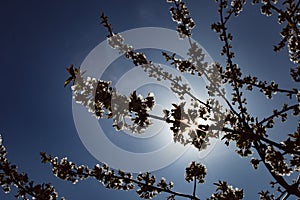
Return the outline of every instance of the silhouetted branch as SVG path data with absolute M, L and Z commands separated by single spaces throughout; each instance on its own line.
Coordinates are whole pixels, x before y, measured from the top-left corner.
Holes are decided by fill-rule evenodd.
M 193 190 L 193 196 L 195 199 L 196 195 L 197 183 L 196 177 L 194 177 L 194 181 Z
M 262 151 L 261 145 L 263 145 L 258 141 L 254 141 L 254 147 L 257 151 L 260 156 L 261 157 L 264 164 L 270 173 L 277 182 L 278 183 L 284 188 L 285 188 L 288 193 L 295 195 L 299 197 L 300 195 L 300 191 L 296 188 L 293 187 L 286 182 L 282 176 L 276 174 L 273 169 L 271 165 L 265 161 L 265 155 Z
M 299 104 L 295 104 L 295 105 L 288 106 L 284 106 L 281 111 L 274 111 L 274 114 L 273 114 L 268 117 L 263 119 L 263 120 L 258 123 L 260 124 L 265 124 L 263 123 L 267 122 L 272 119 L 281 115 L 282 114 L 288 112 L 286 111 L 294 110 L 295 112 L 299 112 Z M 296 115 L 298 115 L 297 113 Z
M 0 184 L 2 189 L 4 193 L 9 193 L 11 189 L 11 186 L 13 186 L 17 189 L 17 193 L 14 195 L 17 199 L 21 198 L 25 200 L 29 200 L 28 199 L 30 195 L 33 199 L 42 200 L 56 200 L 59 196 L 52 185 L 48 183 L 38 184 L 34 184 L 34 182 L 30 180 L 27 174 L 23 173 L 19 173 L 17 170 L 17 166 L 10 163 L 6 157 L 7 152 L 5 147 L 2 143 L 2 139 L 0 134 Z M 65 200 L 62 197 L 61 200 Z
M 298 89 L 282 89 L 273 81 L 269 84 L 254 77 L 249 76 L 242 78 L 242 73 L 237 64 L 233 62 L 234 54 L 231 43 L 233 37 L 227 27 L 228 22 L 233 15 L 238 16 L 243 9 L 246 0 L 232 0 L 229 5 L 228 0 L 217 0 L 219 7 L 218 12 L 220 17 L 219 22 L 212 24 L 211 28 L 219 34 L 219 39 L 224 43 L 220 54 L 226 57 L 226 65 L 225 70 L 218 64 L 209 65 L 203 61 L 204 55 L 196 44 L 191 42 L 191 31 L 194 27 L 194 23 L 184 2 L 180 0 L 167 0 L 175 5 L 170 8 L 172 19 L 178 24 L 177 31 L 182 39 L 187 37 L 190 44 L 189 55 L 191 59 L 183 60 L 175 57 L 175 54 L 171 55 L 163 53 L 164 57 L 181 72 L 186 72 L 194 75 L 203 76 L 211 83 L 207 87 L 210 96 L 220 96 L 225 102 L 229 109 L 225 111 L 226 118 L 221 131 L 225 132 L 222 139 L 226 139 L 225 144 L 229 144 L 231 140 L 236 142 L 237 152 L 241 156 L 246 157 L 252 154 L 252 148 L 257 151 L 260 159 L 251 159 L 251 163 L 256 170 L 261 161 L 266 167 L 278 184 L 285 189 L 278 198 L 286 198 L 290 195 L 295 195 L 299 197 L 299 183 L 289 184 L 283 177 L 293 172 L 292 167 L 299 168 L 299 128 L 284 141 L 276 142 L 269 139 L 267 129 L 273 128 L 274 118 L 281 117 L 283 122 L 287 119 L 287 112 L 293 110 L 296 117 L 300 112 L 298 104 L 292 105 L 284 105 L 280 111 L 274 110 L 272 115 L 266 117 L 259 122 L 257 118 L 248 113 L 246 105 L 247 101 L 242 92 L 243 87 L 250 92 L 254 86 L 270 100 L 275 93 L 282 93 L 291 98 L 295 97 L 299 103 L 300 96 Z M 103 25 L 108 29 L 108 43 L 133 62 L 134 66 L 141 66 L 148 75 L 158 81 L 167 80 L 171 82 L 171 88 L 183 101 L 185 94 L 200 103 L 205 112 L 201 112 L 190 109 L 185 110 L 185 103 L 173 104 L 173 109 L 164 111 L 165 117 L 156 116 L 146 113 L 146 117 L 163 121 L 171 125 L 170 129 L 173 133 L 174 141 L 178 141 L 184 144 L 191 143 L 200 150 L 205 138 L 208 134 L 208 128 L 200 125 L 194 130 L 189 130 L 188 134 L 192 140 L 184 138 L 181 132 L 185 131 L 195 125 L 193 121 L 198 117 L 205 119 L 205 113 L 214 110 L 218 115 L 222 112 L 218 104 L 210 99 L 205 102 L 198 99 L 191 93 L 188 86 L 183 83 L 180 76 L 174 78 L 167 72 L 162 69 L 159 65 L 155 66 L 152 62 L 148 61 L 144 53 L 134 51 L 134 48 L 125 43 L 121 35 L 113 33 L 111 26 L 108 22 L 107 17 L 102 14 L 101 19 Z M 298 23 L 300 18 L 293 15 L 298 15 L 299 2 L 295 5 L 292 0 L 285 1 L 288 10 L 284 11 L 274 6 L 276 1 L 262 1 L 261 11 L 268 16 L 272 14 L 270 10 L 275 10 L 279 16 L 279 24 L 287 20 L 287 25 L 281 33 L 283 39 L 274 50 L 278 50 L 284 47 L 287 42 L 290 53 L 290 57 L 293 62 L 297 63 L 300 56 Z M 243 199 L 243 190 L 234 190 L 227 186 L 226 182 L 219 181 L 217 190 L 210 199 L 227 199 L 233 196 L 237 199 Z M 201 165 L 191 164 L 188 168 L 190 174 L 186 175 L 187 182 L 194 181 L 193 195 L 185 196 L 195 200 L 196 190 L 196 178 L 201 184 L 204 180 L 201 172 L 198 178 L 196 168 L 201 171 Z M 155 186 L 142 185 L 137 182 L 131 181 L 142 187 L 150 193 L 145 193 L 141 190 L 139 194 L 141 198 L 153 196 L 158 192 L 153 191 Z M 231 86 L 233 92 L 230 101 L 225 95 L 225 90 L 219 86 L 226 83 Z M 291 78 L 296 81 L 300 80 L 300 72 L 299 67 L 291 70 Z M 262 199 L 274 199 L 274 195 L 263 191 L 259 193 Z M 105 108 L 112 113 L 108 116 L 113 117 L 112 105 L 108 104 Z M 285 162 L 285 156 L 290 156 L 290 165 Z M 174 199 L 175 193 L 170 193 L 169 199 Z M 144 125 L 144 123 L 139 124 L 139 120 L 133 120 L 135 124 Z M 216 130 L 216 126 L 210 126 L 211 130 Z M 219 118 L 209 119 L 216 122 Z M 123 117 L 131 117 L 127 113 Z M 131 111 L 138 112 L 139 108 Z M 253 0 L 257 4 L 259 0 Z
M 147 172 L 138 174 L 135 179 L 131 173 L 126 173 L 120 170 L 116 173 L 105 164 L 103 166 L 95 165 L 92 170 L 86 166 L 82 165 L 78 166 L 74 163 L 69 161 L 65 158 L 64 158 L 59 162 L 57 157 L 53 157 L 42 152 L 41 157 L 43 163 L 50 163 L 52 166 L 52 170 L 55 176 L 61 179 L 69 181 L 75 184 L 80 180 L 91 178 L 94 178 L 101 183 L 107 188 L 125 190 L 133 190 L 135 183 L 138 187 L 137 192 L 140 197 L 146 199 L 150 199 L 163 192 L 177 196 L 196 200 L 200 200 L 197 197 L 190 195 L 170 190 L 174 187 L 172 182 L 167 183 L 163 177 L 155 186 L 156 180 L 154 176 Z

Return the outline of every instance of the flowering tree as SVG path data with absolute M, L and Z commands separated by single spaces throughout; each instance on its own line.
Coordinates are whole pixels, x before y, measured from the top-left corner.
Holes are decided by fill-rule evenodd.
M 209 97 L 204 101 L 198 98 L 191 92 L 190 87 L 183 82 L 180 76 L 174 76 L 148 59 L 144 53 L 136 51 L 133 47 L 126 43 L 122 36 L 114 32 L 107 16 L 101 14 L 101 22 L 108 32 L 107 41 L 112 48 L 116 49 L 128 59 L 137 67 L 141 67 L 149 77 L 154 77 L 157 81 L 166 80 L 171 82 L 171 89 L 182 101 L 178 104 L 172 104 L 173 108 L 169 110 L 165 109 L 163 116 L 156 116 L 149 113 L 155 104 L 155 96 L 151 92 L 145 98 L 133 91 L 127 96 L 121 95 L 111 86 L 111 82 L 83 76 L 85 72 L 71 65 L 67 70 L 70 76 L 65 82 L 65 86 L 72 82 L 73 97 L 76 102 L 83 105 L 97 118 L 110 118 L 114 120 L 112 126 L 118 130 L 127 129 L 134 133 L 142 134 L 151 124 L 151 119 L 158 119 L 169 125 L 174 141 L 186 145 L 191 145 L 200 151 L 206 148 L 212 138 L 221 139 L 228 146 L 230 141 L 236 143 L 236 153 L 243 157 L 250 157 L 255 151 L 258 157 L 252 158 L 250 162 L 255 170 L 262 164 L 274 178 L 270 181 L 271 190 L 259 191 L 260 199 L 286 199 L 291 196 L 300 198 L 300 133 L 300 122 L 295 128 L 295 132 L 287 134 L 284 141 L 275 141 L 270 138 L 275 124 L 279 121 L 286 122 L 290 113 L 296 117 L 299 113 L 300 92 L 296 88 L 284 89 L 274 82 L 268 83 L 253 76 L 244 76 L 241 69 L 234 61 L 235 55 L 231 44 L 233 37 L 227 25 L 232 16 L 238 16 L 247 0 L 216 0 L 218 7 L 219 21 L 211 25 L 211 29 L 217 33 L 222 44 L 221 54 L 225 59 L 225 66 L 217 63 L 206 63 L 201 48 L 191 40 L 192 30 L 195 24 L 184 2 L 180 0 L 166 0 L 172 5 L 170 11 L 172 18 L 177 24 L 177 31 L 180 38 L 189 40 L 190 47 L 187 53 L 190 59 L 182 59 L 177 55 L 162 51 L 162 56 L 176 69 L 181 72 L 204 78 L 208 81 L 207 92 Z M 173 190 L 174 183 L 162 178 L 158 180 L 155 176 L 148 172 L 135 175 L 120 170 L 116 171 L 105 164 L 97 165 L 92 168 L 82 165 L 78 165 L 64 158 L 60 160 L 43 152 L 41 152 L 42 163 L 50 163 L 55 176 L 73 183 L 89 178 L 95 178 L 107 188 L 119 190 L 135 190 L 140 198 L 150 199 L 162 193 L 169 193 L 169 200 L 178 196 L 190 199 L 199 199 L 196 194 L 197 185 L 205 183 L 206 168 L 203 164 L 192 161 L 185 171 L 185 181 L 194 183 L 192 194 L 179 193 Z M 300 48 L 299 43 L 300 1 L 285 0 L 279 7 L 276 0 L 252 0 L 252 4 L 260 4 L 261 13 L 267 16 L 274 14 L 278 16 L 278 23 L 284 25 L 281 32 L 282 40 L 274 47 L 274 51 L 279 51 L 285 47 L 288 47 L 290 60 L 295 66 L 291 68 L 291 79 L 296 82 L 300 82 Z M 56 199 L 58 196 L 51 184 L 41 184 L 35 185 L 26 174 L 17 172 L 17 167 L 7 160 L 5 147 L 1 144 L 0 153 L 0 179 L 3 192 L 9 192 L 11 184 L 19 188 L 16 197 L 27 199 L 31 196 L 37 199 Z M 246 93 L 252 94 L 251 90 L 257 90 L 269 100 L 276 93 L 287 96 L 292 103 L 279 105 L 269 115 L 262 118 L 253 115 L 248 111 Z M 244 199 L 243 189 L 233 188 L 226 181 L 216 180 L 216 191 L 207 199 Z M 225 93 L 225 87 L 230 89 L 229 96 Z M 292 181 L 287 176 L 295 177 Z M 130 123 L 124 119 L 131 118 Z M 223 100 L 222 104 L 217 99 Z M 277 190 L 273 189 L 277 185 Z

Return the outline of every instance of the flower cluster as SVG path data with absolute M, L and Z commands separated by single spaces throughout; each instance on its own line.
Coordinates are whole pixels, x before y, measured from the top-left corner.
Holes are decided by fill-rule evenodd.
M 180 0 L 167 0 L 168 3 L 173 3 L 175 4 L 175 8 L 173 5 L 170 9 L 170 12 L 172 16 L 172 19 L 178 24 L 177 31 L 179 35 L 180 38 L 190 37 L 191 35 L 191 31 L 195 26 L 195 24 L 193 20 L 190 16 L 190 14 L 185 4 L 185 3 Z
M 214 184 L 217 186 L 216 192 L 212 195 L 212 197 L 208 199 L 213 200 L 229 200 L 227 199 L 235 200 L 239 200 L 243 199 L 244 195 L 244 194 L 243 190 L 237 189 L 239 188 L 234 188 L 231 186 L 227 184 L 227 182 L 220 181 L 217 183 Z
M 126 96 L 117 94 L 117 92 L 110 86 L 112 82 L 108 81 L 99 80 L 90 77 L 84 78 L 81 73 L 78 73 L 74 82 L 74 85 L 70 87 L 73 91 L 73 98 L 75 102 L 84 106 L 88 109 L 88 111 L 98 119 L 107 116 L 107 118 L 113 118 L 113 125 L 118 131 L 124 128 L 129 129 L 134 132 L 140 133 L 144 129 L 151 124 L 149 117 L 149 112 L 154 105 L 154 95 L 150 92 L 146 98 L 144 98 L 140 95 L 137 95 L 135 90 L 130 96 L 129 99 Z M 127 123 L 125 120 L 126 117 L 131 117 L 134 124 L 132 125 Z
M 253 158 L 250 160 L 250 162 L 252 165 L 254 169 L 258 169 L 258 166 L 260 162 L 260 160 Z
M 295 132 L 294 133 L 289 135 L 291 137 L 287 139 L 287 140 L 283 142 L 284 145 L 287 150 L 286 151 L 290 153 L 291 151 L 292 158 L 290 161 L 290 165 L 295 168 L 294 169 L 294 170 L 299 172 L 300 170 L 300 144 L 299 146 L 300 140 L 300 122 L 298 122 L 298 126 Z
M 205 61 L 205 53 L 203 53 L 203 49 L 198 46 L 196 42 L 192 42 L 190 48 L 188 50 L 187 54 L 189 57 L 189 62 L 193 63 L 196 67 L 195 67 L 199 77 L 200 76 L 205 72 L 205 71 L 208 66 L 208 62 Z
M 81 104 L 87 108 L 89 112 L 90 112 L 97 118 L 103 118 L 105 113 L 109 116 L 113 115 L 112 114 L 111 111 L 112 88 L 110 86 L 111 82 L 99 80 L 90 77 L 84 78 L 80 75 L 78 75 L 77 74 L 75 83 L 71 88 L 73 92 L 73 99 L 74 99 L 76 103 Z
M 149 93 L 147 97 L 144 100 L 141 95 L 137 96 L 135 90 L 130 96 L 129 107 L 129 111 L 135 113 L 135 117 L 131 117 L 133 122 L 141 127 L 146 127 L 150 125 L 150 121 L 148 112 L 154 105 L 154 97 L 153 93 Z
M 189 163 L 191 164 L 186 168 L 185 179 L 188 182 L 190 182 L 197 179 L 198 183 L 204 183 L 205 181 L 206 171 L 206 167 L 203 165 L 199 163 L 197 163 L 193 161 L 193 162 Z
M 186 103 L 176 104 L 172 104 L 174 108 L 170 110 L 164 110 L 164 114 L 165 114 L 164 118 L 166 123 L 170 124 L 170 129 L 173 133 L 173 138 L 174 142 L 178 142 L 184 145 L 191 144 L 199 150 L 205 149 L 209 143 L 209 137 L 216 137 L 214 133 L 209 131 L 209 127 L 210 127 L 206 121 L 209 116 L 209 111 L 197 103 L 192 101 L 194 103 L 190 104 L 195 106 L 190 108 L 185 108 Z
M 262 200 L 274 200 L 275 199 L 274 194 L 269 194 L 271 193 L 267 190 L 268 191 L 263 191 L 259 192 L 260 198 Z
M 285 175 L 289 176 L 292 171 L 292 170 L 287 164 L 284 160 L 284 158 L 282 154 L 278 151 L 274 150 L 275 149 L 271 146 L 268 146 L 268 147 L 265 152 L 265 162 L 269 163 L 272 167 L 272 171 L 276 174 L 281 176 L 285 176 Z
M 113 36 L 109 37 L 108 37 L 107 41 L 110 46 L 114 49 L 118 49 L 120 54 L 121 53 L 131 52 L 133 51 L 133 47 L 127 44 L 124 44 L 124 38 L 119 34 L 114 34 Z
M 238 17 L 239 13 L 243 10 L 243 7 L 246 2 L 246 0 L 232 0 L 230 5 L 231 5 L 233 11 L 236 17 L 237 15 Z
M 167 183 L 165 178 L 161 178 L 161 179 L 157 184 L 157 186 L 155 186 L 156 180 L 155 176 L 151 175 L 151 174 L 147 172 L 145 173 L 140 173 L 137 177 L 136 179 L 141 183 L 140 188 L 136 191 L 140 198 L 147 199 L 151 199 L 156 196 L 163 191 L 171 191 L 174 185 L 173 182 L 171 182 Z

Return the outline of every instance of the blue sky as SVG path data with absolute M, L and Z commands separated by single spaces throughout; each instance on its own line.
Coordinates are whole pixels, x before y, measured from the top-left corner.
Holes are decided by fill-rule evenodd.
M 115 32 L 121 32 L 129 29 L 148 26 L 169 28 L 175 30 L 176 25 L 172 21 L 168 11 L 169 5 L 163 1 L 138 0 L 124 1 L 84 0 L 42 1 L 32 0 L 26 1 L 13 0 L 9 1 L 0 1 L 0 65 L 1 69 L 0 80 L 2 87 L 0 102 L 0 132 L 8 151 L 8 157 L 11 162 L 17 164 L 20 170 L 28 173 L 30 177 L 37 182 L 51 182 L 56 188 L 60 195 L 70 199 L 139 199 L 135 192 L 124 192 L 108 190 L 95 181 L 84 181 L 74 185 L 55 178 L 51 173 L 51 167 L 40 163 L 39 151 L 45 151 L 50 154 L 60 157 L 66 156 L 71 160 L 79 164 L 85 164 L 92 166 L 99 163 L 86 149 L 79 138 L 74 123 L 72 113 L 71 92 L 69 88 L 64 88 L 63 83 L 67 76 L 65 69 L 70 64 L 80 65 L 84 59 L 92 49 L 105 39 L 106 31 L 100 24 L 99 16 L 102 11 L 108 15 L 113 26 Z M 272 53 L 272 45 L 276 44 L 280 38 L 279 34 L 280 28 L 276 23 L 274 18 L 261 16 L 258 7 L 247 4 L 245 11 L 239 18 L 234 18 L 230 24 L 234 39 L 233 45 L 237 54 L 235 60 L 241 67 L 245 74 L 254 74 L 267 81 L 275 80 L 285 88 L 290 87 L 289 69 L 291 65 L 288 59 L 286 49 L 278 54 Z M 245 188 L 246 199 L 258 199 L 257 191 L 268 188 L 270 177 L 262 165 L 258 171 L 253 171 L 248 159 L 240 159 L 233 149 L 221 144 L 202 162 L 207 165 L 208 173 L 206 184 L 200 187 L 198 193 L 200 198 L 208 197 L 215 188 L 212 184 L 220 179 L 225 180 L 236 187 Z M 221 44 L 218 40 L 216 34 L 210 30 L 210 24 L 218 19 L 215 1 L 188 1 L 188 6 L 196 25 L 193 36 L 210 54 L 214 60 L 224 64 L 223 60 L 219 55 Z M 168 167 L 155 172 L 158 177 L 164 176 L 175 183 L 175 189 L 188 193 L 192 192 L 192 186 L 184 183 L 183 173 L 186 166 L 191 160 L 188 155 Z M 248 103 L 253 113 L 261 116 L 271 112 L 274 104 L 281 100 L 279 97 L 267 104 L 264 98 L 256 96 Z M 6 195 L 0 192 L 0 199 L 13 199 L 13 194 Z M 293 131 L 289 127 L 285 127 L 285 131 Z M 279 132 L 275 132 L 274 138 L 278 137 Z M 162 195 L 156 199 L 164 199 Z

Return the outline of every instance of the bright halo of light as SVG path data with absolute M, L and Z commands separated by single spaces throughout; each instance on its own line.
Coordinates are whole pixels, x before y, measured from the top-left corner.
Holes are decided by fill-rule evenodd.
M 96 118 L 92 116 L 84 107 L 78 104 L 73 100 L 72 104 L 73 116 L 76 128 L 79 136 L 82 142 L 89 152 L 98 160 L 106 163 L 113 168 L 131 172 L 137 172 L 154 171 L 165 167 L 171 164 L 181 157 L 189 149 L 189 145 L 185 146 L 181 144 L 172 142 L 157 150 L 145 153 L 137 153 L 127 151 L 117 146 L 109 140 L 105 134 L 105 130 L 101 126 Z M 120 33 L 125 39 L 126 43 L 132 45 L 136 50 L 146 48 L 158 49 L 165 51 L 173 52 L 185 59 L 190 45 L 189 40 L 180 40 L 176 31 L 164 28 L 154 27 L 144 27 L 128 30 Z M 98 78 L 104 73 L 105 69 L 109 67 L 112 62 L 121 56 L 116 49 L 112 49 L 105 40 L 90 52 L 81 65 L 81 70 L 86 72 L 84 76 L 88 76 Z M 128 87 L 129 81 L 137 81 L 145 73 L 139 73 L 134 80 L 124 80 L 116 89 L 119 91 L 126 91 L 133 88 Z M 199 85 L 195 85 L 193 78 L 187 78 L 187 82 L 197 93 Z M 197 43 L 198 46 L 203 49 L 207 60 L 210 65 L 214 61 L 201 45 Z M 140 84 L 148 84 L 154 81 L 146 75 Z M 215 145 L 211 145 L 211 148 L 203 153 L 203 156 L 207 155 Z M 164 102 L 159 104 L 165 106 Z M 196 42 L 192 38 L 191 42 Z M 128 85 L 123 83 L 127 81 Z M 169 104 L 173 103 L 168 101 Z

